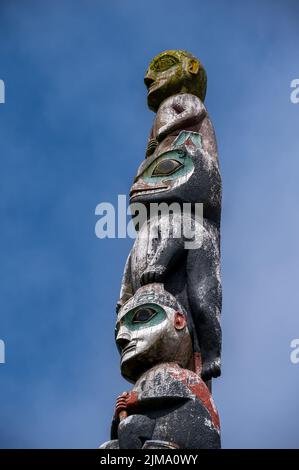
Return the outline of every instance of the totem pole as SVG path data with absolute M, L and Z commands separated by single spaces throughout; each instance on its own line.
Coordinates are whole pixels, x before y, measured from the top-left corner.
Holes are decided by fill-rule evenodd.
M 147 218 L 136 226 L 137 236 L 126 263 L 117 307 L 116 342 L 121 358 L 121 374 L 134 385 L 132 389 L 118 396 L 111 431 L 111 439 L 99 448 L 134 449 L 180 448 L 185 449 L 220 448 L 220 430 L 219 419 L 211 394 L 211 379 L 220 376 L 221 333 L 220 320 L 221 305 L 220 248 L 221 182 L 215 133 L 203 102 L 205 97 L 207 80 L 205 71 L 199 60 L 186 51 L 173 50 L 160 53 L 150 64 L 144 80 L 148 91 L 148 106 L 156 115 L 148 141 L 145 158 L 138 170 L 130 192 L 130 205 L 142 204 L 146 209 Z M 150 207 L 164 204 L 173 211 L 154 213 Z M 203 206 L 203 217 L 199 220 L 195 208 L 200 202 Z M 186 235 L 186 225 L 191 229 Z M 184 211 L 187 203 L 190 210 Z

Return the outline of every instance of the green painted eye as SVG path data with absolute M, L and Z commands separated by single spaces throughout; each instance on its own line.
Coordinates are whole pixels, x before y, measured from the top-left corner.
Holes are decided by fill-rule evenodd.
M 187 175 L 191 175 L 194 169 L 194 165 L 192 159 L 184 150 L 177 149 L 168 151 L 162 154 L 149 165 L 144 171 L 142 175 L 143 180 L 150 185 L 159 184 L 163 181 L 178 179 Z
M 133 322 L 131 323 L 144 323 L 148 321 L 153 318 L 154 315 L 156 315 L 156 311 L 154 309 L 150 308 L 139 308 L 141 309 L 137 310 L 131 321 Z
M 184 165 L 180 162 L 176 160 L 170 159 L 167 159 L 160 161 L 155 167 L 152 173 L 153 176 L 166 176 L 170 175 L 183 166 Z
M 157 59 L 153 65 L 154 70 L 158 72 L 162 72 L 177 64 L 179 62 L 174 57 L 170 56 L 164 56 Z
M 152 327 L 160 323 L 165 320 L 166 316 L 166 312 L 162 307 L 157 304 L 153 303 L 148 303 L 139 306 L 127 312 L 120 321 L 117 325 L 116 335 L 122 325 L 126 326 L 129 330 L 133 331 L 145 328 Z

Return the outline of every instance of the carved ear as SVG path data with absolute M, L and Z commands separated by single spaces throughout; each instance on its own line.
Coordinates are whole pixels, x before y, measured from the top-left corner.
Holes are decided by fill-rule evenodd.
M 186 320 L 185 315 L 179 312 L 176 312 L 175 314 L 174 321 L 174 325 L 175 329 L 180 330 L 182 330 L 186 325 Z
M 190 59 L 189 62 L 188 67 L 188 71 L 192 74 L 197 75 L 200 67 L 200 62 L 198 60 L 194 59 Z

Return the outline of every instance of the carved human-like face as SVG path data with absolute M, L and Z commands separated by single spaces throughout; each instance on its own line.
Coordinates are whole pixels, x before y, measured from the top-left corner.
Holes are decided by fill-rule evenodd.
M 184 51 L 174 50 L 170 50 L 162 53 L 155 57 L 150 64 L 145 76 L 144 81 L 148 91 L 148 105 L 151 110 L 156 111 L 163 100 L 172 95 L 182 92 L 187 92 L 195 94 L 204 100 L 206 85 L 206 78 L 204 70 L 199 61 L 190 54 Z
M 164 291 L 162 286 L 158 284 L 152 284 L 140 288 L 132 299 L 127 302 L 119 312 L 116 325 L 116 341 L 121 357 L 121 373 L 128 381 L 135 382 L 142 373 L 157 364 L 164 362 L 175 362 L 184 367 L 189 363 L 192 355 L 192 341 L 187 326 L 185 316 L 174 307 L 178 305 L 173 297 Z M 172 305 L 169 299 L 174 300 Z

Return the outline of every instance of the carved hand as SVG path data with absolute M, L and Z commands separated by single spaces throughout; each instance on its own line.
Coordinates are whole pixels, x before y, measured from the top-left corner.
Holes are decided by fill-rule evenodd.
M 153 266 L 150 266 L 145 270 L 141 276 L 140 281 L 141 285 L 146 285 L 152 283 L 159 283 L 163 282 L 165 273 L 166 271 L 166 267 L 161 265 L 157 265 Z
M 158 130 L 156 138 L 157 140 L 157 142 L 161 142 L 167 135 L 169 132 L 169 127 L 168 125 L 164 125 Z
M 138 406 L 138 397 L 136 393 L 134 392 L 123 392 L 122 394 L 117 397 L 115 411 L 115 417 L 117 418 L 121 418 L 121 413 L 125 413 L 126 414 L 122 417 L 125 418 L 129 410 L 135 410 Z
M 158 140 L 154 138 L 148 141 L 146 153 L 146 157 L 148 157 L 153 154 L 158 145 Z

